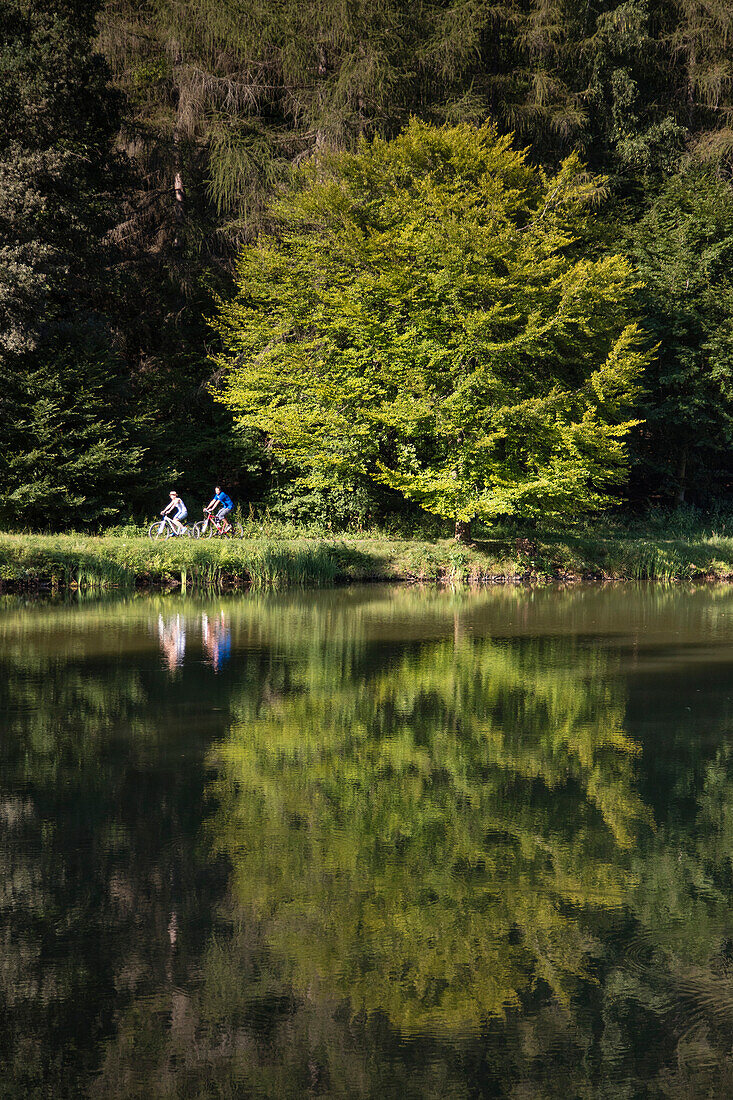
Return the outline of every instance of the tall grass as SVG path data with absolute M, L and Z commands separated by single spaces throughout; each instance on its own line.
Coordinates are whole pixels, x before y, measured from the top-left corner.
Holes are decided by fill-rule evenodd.
M 327 545 L 303 540 L 294 544 L 274 546 L 266 543 L 209 541 L 204 542 L 176 539 L 158 543 L 136 538 L 66 536 L 0 535 L 0 579 L 7 587 L 94 590 L 165 586 L 212 592 L 234 587 L 273 589 L 297 586 L 323 586 L 333 584 L 340 572 L 337 560 Z
M 690 562 L 683 561 L 674 550 L 666 550 L 652 543 L 647 545 L 633 545 L 622 558 L 617 571 L 633 580 L 655 580 L 668 581 L 676 579 L 687 579 L 694 574 L 694 569 Z

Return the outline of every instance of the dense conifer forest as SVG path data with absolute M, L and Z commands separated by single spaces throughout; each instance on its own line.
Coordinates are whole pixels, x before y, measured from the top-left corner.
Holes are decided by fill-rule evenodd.
M 318 516 L 336 526 L 431 512 L 448 520 L 541 514 L 543 498 L 563 517 L 616 500 L 629 509 L 691 502 L 703 508 L 726 497 L 733 474 L 733 6 L 721 0 L 281 0 L 0 0 L 0 523 L 10 529 L 97 528 L 158 510 L 170 484 L 204 501 L 217 481 L 244 503 L 256 502 L 289 519 Z M 331 461 L 342 450 L 332 420 L 348 425 L 350 462 Z M 470 174 L 490 145 L 497 160 L 478 184 Z M 292 434 L 293 417 L 300 406 L 313 446 Z M 431 287 L 418 309 L 404 305 L 417 285 Z M 486 179 L 503 180 L 495 218 Z M 381 290 L 365 289 L 365 272 L 378 270 Z M 483 276 L 466 276 L 469 253 Z M 343 241 L 369 240 L 351 255 Z M 454 327 L 435 327 L 448 310 Z M 392 277 L 409 270 L 410 286 Z

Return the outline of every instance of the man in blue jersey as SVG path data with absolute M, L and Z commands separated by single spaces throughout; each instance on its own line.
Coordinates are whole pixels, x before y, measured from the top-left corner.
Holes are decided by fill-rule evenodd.
M 231 526 L 227 517 L 231 513 L 234 506 L 232 499 L 217 485 L 215 488 L 215 495 L 206 507 L 206 511 L 213 511 L 219 505 L 221 505 L 220 509 L 217 514 L 217 518 L 224 523 L 224 530 L 229 531 Z

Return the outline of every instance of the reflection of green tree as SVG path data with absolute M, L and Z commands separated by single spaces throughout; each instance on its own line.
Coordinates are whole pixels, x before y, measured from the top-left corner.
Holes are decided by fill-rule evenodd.
M 426 645 L 388 671 L 369 678 L 340 680 L 338 666 L 327 662 L 307 669 L 307 682 L 263 706 L 247 708 L 221 751 L 224 777 L 217 788 L 221 807 L 214 826 L 219 847 L 233 859 L 233 891 L 258 919 L 267 921 L 269 941 L 290 960 L 296 989 L 348 994 L 354 1010 L 383 1011 L 403 1031 L 470 1028 L 511 1006 L 539 979 L 566 1001 L 577 978 L 588 974 L 587 958 L 594 945 L 577 918 L 584 910 L 621 907 L 629 890 L 629 847 L 645 813 L 633 786 L 634 747 L 622 730 L 622 708 L 602 658 L 578 647 L 541 642 L 510 649 L 482 641 Z
M 551 997 L 530 998 L 521 1012 L 489 1020 L 479 1036 L 433 1035 L 399 1041 L 382 1017 L 344 1011 L 341 997 L 314 981 L 294 997 L 282 951 L 272 953 L 265 938 L 272 927 L 266 918 L 253 924 L 236 913 L 232 927 L 213 938 L 201 961 L 202 980 L 166 1024 L 169 1003 L 163 998 L 148 1000 L 126 1016 L 110 1049 L 95 1095 L 106 1098 L 156 1095 L 297 1098 L 304 1096 L 453 1098 L 483 1095 L 538 1100 L 655 1097 L 694 1100 L 731 1096 L 731 997 L 727 943 L 731 930 L 730 848 L 726 848 L 733 794 L 733 755 L 723 750 L 709 769 L 695 819 L 684 818 L 675 829 L 645 833 L 646 850 L 633 856 L 639 875 L 627 899 L 638 920 L 620 919 L 621 936 L 609 938 L 597 967 L 598 985 L 586 983 L 581 997 L 564 1007 Z

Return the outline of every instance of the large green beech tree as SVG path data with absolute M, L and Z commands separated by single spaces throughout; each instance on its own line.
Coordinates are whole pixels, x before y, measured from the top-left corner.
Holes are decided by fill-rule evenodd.
M 264 432 L 276 452 L 306 471 L 311 484 L 382 482 L 432 513 L 456 520 L 457 534 L 466 534 L 471 521 L 509 514 L 571 516 L 608 504 L 608 490 L 625 476 L 625 438 L 634 422 L 629 411 L 647 354 L 631 314 L 635 280 L 627 260 L 611 254 L 597 258 L 583 244 L 604 181 L 590 178 L 573 156 L 551 177 L 535 167 L 489 124 L 437 128 L 414 119 L 395 140 L 363 140 L 355 153 L 323 154 L 300 169 L 289 193 L 276 205 L 274 229 L 240 254 L 236 295 L 221 306 L 217 322 L 224 349 L 219 359 L 222 399 L 244 424 Z

